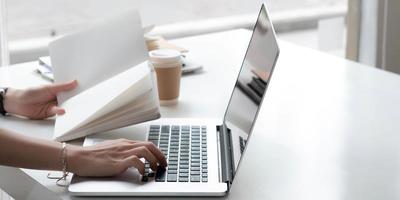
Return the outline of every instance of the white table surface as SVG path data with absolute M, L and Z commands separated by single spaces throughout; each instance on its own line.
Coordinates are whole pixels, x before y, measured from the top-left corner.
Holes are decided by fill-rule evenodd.
M 400 76 L 288 43 L 280 41 L 281 54 L 254 131 L 249 141 L 243 161 L 230 193 L 225 199 L 345 199 L 400 199 L 400 147 L 399 143 L 400 139 Z M 183 77 L 182 82 L 180 101 L 177 106 L 161 108 L 163 117 L 222 117 L 227 103 L 250 37 L 250 32 L 243 30 L 224 32 L 175 40 L 174 43 L 189 49 L 191 58 L 205 65 L 204 72 Z M 42 79 L 33 72 L 34 62 L 0 69 L 0 84 L 7 84 L 17 87 L 22 87 L 45 83 Z M 9 128 L 24 134 L 47 138 L 51 138 L 53 121 L 29 121 L 12 118 L 0 118 L 1 127 Z M 51 190 L 61 195 L 63 199 L 86 199 L 69 196 L 65 189 L 56 186 L 54 181 L 46 179 L 47 172 L 32 170 L 25 170 L 28 174 Z

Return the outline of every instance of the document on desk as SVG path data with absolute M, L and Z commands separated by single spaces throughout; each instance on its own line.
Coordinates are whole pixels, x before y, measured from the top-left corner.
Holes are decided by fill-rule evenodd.
M 78 83 L 78 87 L 72 91 L 61 93 L 57 96 L 59 105 L 66 110 L 65 115 L 57 116 L 55 126 L 54 139 L 60 141 L 70 140 L 86 136 L 94 133 L 106 131 L 155 119 L 160 117 L 156 80 L 154 70 L 147 62 L 148 56 L 143 36 L 143 32 L 138 12 L 130 11 L 121 15 L 102 21 L 86 29 L 63 37 L 49 44 L 49 48 L 54 74 L 55 83 L 67 82 L 76 79 Z

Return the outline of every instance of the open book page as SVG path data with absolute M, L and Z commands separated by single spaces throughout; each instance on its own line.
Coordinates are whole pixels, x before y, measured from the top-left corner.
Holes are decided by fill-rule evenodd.
M 49 50 L 54 73 L 54 78 L 56 83 L 67 82 L 75 79 L 78 80 L 78 86 L 75 90 L 59 94 L 57 98 L 59 103 L 63 103 L 66 100 L 109 78 L 122 72 L 148 59 L 147 51 L 144 40 L 142 27 L 138 11 L 130 11 L 118 16 L 98 23 L 87 29 L 65 36 L 49 44 Z
M 141 122 L 159 118 L 160 116 L 158 109 L 159 109 L 156 103 L 152 102 L 152 97 L 155 93 L 151 90 L 137 99 L 133 102 L 126 105 L 116 110 L 111 113 L 83 126 L 77 129 L 75 129 L 67 134 L 55 139 L 62 141 L 82 137 L 82 135 L 86 135 L 89 133 L 93 133 L 102 132 L 134 124 L 141 123 Z
M 134 101 L 146 93 L 153 90 L 153 79 L 151 70 L 146 61 L 125 71 L 69 99 L 60 105 L 62 107 L 66 110 L 65 114 L 57 117 L 55 127 L 55 132 L 53 137 L 56 139 L 68 134 L 74 130 L 79 128 L 109 114 L 118 109 Z M 158 109 L 158 102 L 152 101 L 153 105 Z M 80 135 L 80 137 L 90 134 L 90 132 L 85 132 L 85 135 Z

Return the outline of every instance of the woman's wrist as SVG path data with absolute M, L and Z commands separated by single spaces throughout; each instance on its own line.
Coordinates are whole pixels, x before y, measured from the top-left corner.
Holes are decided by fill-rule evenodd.
M 18 101 L 19 90 L 17 89 L 12 88 L 8 88 L 7 91 L 4 96 L 4 108 L 7 113 L 15 114 L 17 113 L 16 110 L 18 107 L 17 103 Z
M 71 145 L 67 145 L 66 150 L 67 167 L 67 171 L 73 173 L 77 173 L 79 168 L 79 166 L 83 164 L 82 161 L 84 160 L 85 154 L 83 147 L 79 146 Z

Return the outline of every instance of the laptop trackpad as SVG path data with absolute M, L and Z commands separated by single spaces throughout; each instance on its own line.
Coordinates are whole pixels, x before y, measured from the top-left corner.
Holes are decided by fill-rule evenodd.
M 102 184 L 108 185 L 112 183 L 112 182 L 122 184 L 125 186 L 130 185 L 132 186 L 137 185 L 142 185 L 146 182 L 142 182 L 140 174 L 137 169 L 133 168 L 129 168 L 129 169 L 122 173 L 122 174 L 112 177 L 102 177 L 96 178 L 90 177 L 90 178 L 75 176 L 74 177 L 71 182 L 71 185 L 77 186 L 78 183 L 82 183 L 91 185 L 94 181 L 96 184 L 98 186 L 104 185 Z

